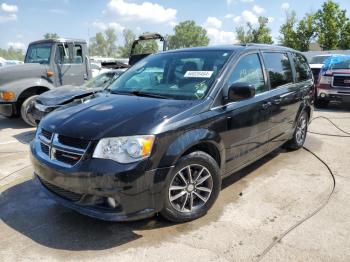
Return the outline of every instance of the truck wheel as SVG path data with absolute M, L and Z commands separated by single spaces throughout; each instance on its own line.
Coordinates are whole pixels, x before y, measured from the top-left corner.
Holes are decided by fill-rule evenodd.
M 26 123 L 31 126 L 36 127 L 37 125 L 35 121 L 29 113 L 28 111 L 35 101 L 35 100 L 37 97 L 37 95 L 35 95 L 28 98 L 22 103 L 21 108 L 21 116 L 25 123 Z
M 201 151 L 197 151 L 185 156 L 180 159 L 173 170 L 164 194 L 164 207 L 161 213 L 162 216 L 173 222 L 185 222 L 193 220 L 205 215 L 216 200 L 221 189 L 221 180 L 219 167 L 216 161 L 209 155 Z

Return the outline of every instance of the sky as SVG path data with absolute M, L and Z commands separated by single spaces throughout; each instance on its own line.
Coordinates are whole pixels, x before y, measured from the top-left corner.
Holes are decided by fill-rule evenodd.
M 68 37 L 79 38 L 87 40 L 98 32 L 104 30 L 109 27 L 114 28 L 118 35 L 118 44 L 122 44 L 122 32 L 124 28 L 129 28 L 137 34 L 144 32 L 159 32 L 163 34 L 171 34 L 175 25 L 184 20 L 193 20 L 207 30 L 211 45 L 235 43 L 236 39 L 234 28 L 247 22 L 256 24 L 258 16 L 262 15 L 268 17 L 273 39 L 278 42 L 279 29 L 286 16 L 286 11 L 295 10 L 299 19 L 306 13 L 316 11 L 321 7 L 323 1 L 317 0 L 232 0 L 162 0 L 37 0 L 0 0 L 0 48 L 6 48 L 10 46 L 25 49 L 31 41 L 42 39 L 44 34 L 48 32 L 57 34 L 62 37 Z M 350 17 L 350 0 L 336 0 L 342 8 L 347 10 L 347 16 Z

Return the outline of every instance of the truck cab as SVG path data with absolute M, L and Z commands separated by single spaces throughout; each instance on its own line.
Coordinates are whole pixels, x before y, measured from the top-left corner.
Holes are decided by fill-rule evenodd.
M 52 39 L 36 41 L 29 44 L 25 57 L 24 64 L 0 68 L 0 115 L 7 117 L 12 117 L 20 115 L 27 124 L 29 119 L 26 119 L 26 110 L 38 95 L 56 87 L 64 85 L 81 85 L 87 80 L 91 79 L 91 70 L 88 55 L 87 44 L 85 40 L 71 39 L 61 39 Z

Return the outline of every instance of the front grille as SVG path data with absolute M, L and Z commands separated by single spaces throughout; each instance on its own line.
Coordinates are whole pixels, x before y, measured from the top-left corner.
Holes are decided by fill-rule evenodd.
M 76 154 L 62 151 L 57 149 L 55 149 L 54 158 L 58 161 L 72 166 L 76 164 L 81 158 L 81 155 Z
M 41 142 L 41 148 L 42 152 L 48 156 L 49 156 L 50 149 L 49 146 Z
M 41 135 L 46 138 L 46 139 L 51 140 L 52 136 L 52 132 L 46 131 L 48 130 L 41 129 Z
M 83 149 L 87 149 L 89 142 L 90 141 L 77 138 L 73 138 L 61 135 L 58 136 L 58 141 L 63 144 L 68 146 Z
M 319 75 L 320 71 L 320 69 L 318 68 L 312 68 L 311 71 L 312 69 L 313 78 L 314 76 L 314 81 L 317 82 L 318 80 Z
M 53 193 L 54 193 L 68 200 L 73 202 L 77 202 L 81 199 L 83 195 L 78 193 L 75 193 L 65 189 L 59 187 L 52 184 L 48 182 L 43 179 L 39 178 L 39 179 L 41 182 L 45 187 L 47 189 Z
M 333 86 L 340 87 L 350 87 L 350 75 L 348 76 L 341 76 L 335 75 L 333 78 Z
M 90 141 L 77 138 L 68 137 L 47 131 L 48 130 L 41 129 L 39 136 L 40 142 L 40 147 L 42 152 L 50 161 L 55 162 L 64 166 L 69 167 L 73 166 L 79 162 L 85 153 L 89 145 Z

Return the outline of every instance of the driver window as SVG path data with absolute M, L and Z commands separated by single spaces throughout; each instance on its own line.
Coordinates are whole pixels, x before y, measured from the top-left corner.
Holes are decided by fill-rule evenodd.
M 63 47 L 63 44 L 60 44 L 57 46 L 55 58 L 55 62 L 59 64 L 69 64 L 70 62 L 69 55 L 69 51 L 68 44 L 65 44 Z M 65 46 L 65 50 L 64 49 Z M 66 52 L 64 51 L 66 50 Z
M 264 79 L 263 73 L 260 60 L 258 54 L 250 54 L 245 56 L 239 61 L 234 70 L 232 74 L 229 82 L 229 86 L 230 86 L 236 83 L 246 83 L 250 84 L 254 86 L 256 90 L 256 94 L 264 92 L 268 90 L 266 85 Z

